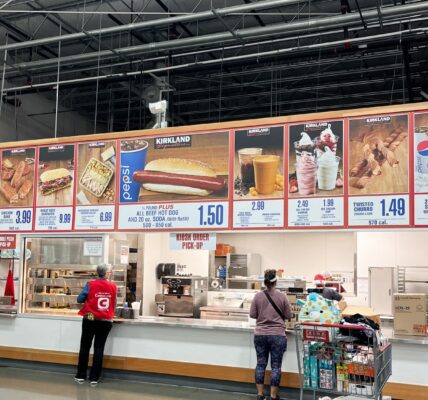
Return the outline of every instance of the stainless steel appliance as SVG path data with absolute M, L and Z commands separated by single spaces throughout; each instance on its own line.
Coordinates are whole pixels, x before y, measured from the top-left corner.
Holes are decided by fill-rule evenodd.
M 199 276 L 166 276 L 161 279 L 162 294 L 156 296 L 156 301 L 158 308 L 158 315 L 163 316 L 189 318 L 200 318 L 200 307 L 206 306 L 207 302 L 208 278 Z
M 227 288 L 232 289 L 245 289 L 250 288 L 246 278 L 254 276 L 258 276 L 262 273 L 261 268 L 261 256 L 258 254 L 239 254 L 231 253 L 227 255 L 226 265 L 227 263 Z

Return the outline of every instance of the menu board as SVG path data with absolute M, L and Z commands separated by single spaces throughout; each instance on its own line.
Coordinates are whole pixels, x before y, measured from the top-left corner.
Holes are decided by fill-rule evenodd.
M 236 131 L 234 138 L 234 161 L 233 228 L 272 228 L 284 226 L 284 126 L 274 126 L 272 127 L 259 127 Z
M 349 142 L 348 146 L 349 160 L 349 177 L 348 222 L 349 226 L 380 226 L 409 225 L 410 221 L 409 182 L 409 124 L 408 115 L 382 115 L 349 120 Z
M 415 225 L 421 225 L 428 226 L 428 113 L 420 113 L 414 115 L 414 147 L 413 151 L 414 157 L 414 190 L 415 196 L 414 203 Z
M 75 152 L 75 144 L 62 144 L 60 145 L 43 146 L 38 148 L 38 179 L 36 193 L 36 210 L 35 231 L 68 231 L 72 229 L 74 197 L 74 190 L 75 170 L 74 166 Z
M 82 143 L 78 144 L 77 166 L 76 193 L 76 212 L 74 230 L 110 230 L 114 229 L 115 221 L 116 176 L 116 141 L 107 141 L 105 142 L 98 142 Z
M 0 150 L 1 173 L 0 180 L 0 233 L 15 232 L 40 232 L 177 231 L 263 230 L 346 229 L 428 227 L 428 110 L 423 112 L 387 114 L 249 127 L 232 130 L 133 136 L 120 135 L 104 140 L 11 147 Z
M 18 148 L 5 150 L 1 151 L 1 160 L 2 166 L 0 184 L 0 231 L 31 231 L 33 224 L 34 186 L 35 164 L 35 148 Z
M 342 120 L 337 121 L 320 121 L 294 125 L 289 125 L 288 146 L 289 173 L 288 178 L 288 227 L 344 227 L 344 201 L 343 176 L 344 134 L 343 130 L 344 124 Z
M 176 229 L 209 229 L 228 228 L 229 224 L 229 132 L 206 133 L 126 139 L 120 141 L 120 154 L 119 215 L 118 228 L 126 230 L 131 229 L 169 230 Z

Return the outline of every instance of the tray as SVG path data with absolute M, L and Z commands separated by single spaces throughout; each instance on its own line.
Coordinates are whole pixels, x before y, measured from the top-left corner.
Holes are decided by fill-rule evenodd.
M 79 181 L 80 185 L 89 192 L 97 197 L 101 197 L 108 186 L 113 176 L 114 172 L 110 166 L 103 162 L 95 158 L 91 158 L 87 164 L 81 177 Z

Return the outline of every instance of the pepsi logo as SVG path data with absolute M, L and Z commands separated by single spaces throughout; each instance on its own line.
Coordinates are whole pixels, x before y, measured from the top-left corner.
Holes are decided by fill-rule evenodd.
M 422 156 L 428 156 L 428 140 L 425 140 L 418 143 L 417 148 L 417 152 Z

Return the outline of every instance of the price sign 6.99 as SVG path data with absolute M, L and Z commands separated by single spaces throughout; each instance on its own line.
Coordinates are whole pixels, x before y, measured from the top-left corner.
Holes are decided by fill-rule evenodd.
M 74 229 L 79 230 L 110 230 L 114 229 L 115 217 L 115 205 L 100 205 L 96 206 L 76 206 L 76 216 L 75 225 Z
M 349 198 L 349 226 L 377 226 L 400 225 L 409 225 L 409 195 L 392 195 L 390 196 L 371 196 L 353 197 Z

